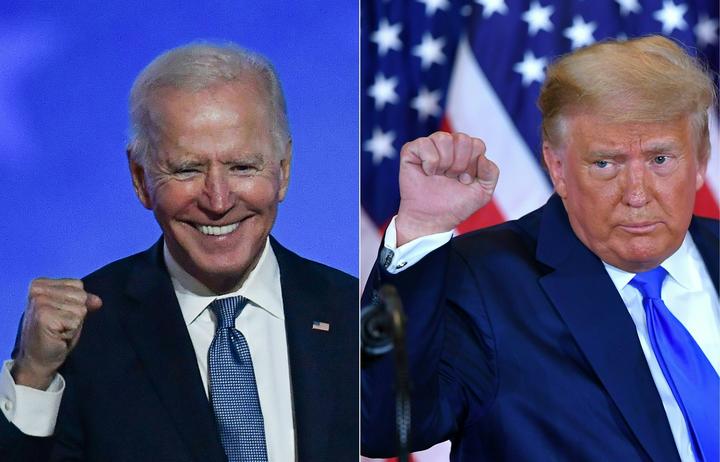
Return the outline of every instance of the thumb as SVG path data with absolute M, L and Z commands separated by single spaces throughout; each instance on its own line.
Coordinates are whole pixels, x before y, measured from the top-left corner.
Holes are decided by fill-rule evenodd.
M 88 296 L 86 301 L 85 304 L 89 311 L 95 311 L 99 309 L 102 305 L 103 304 L 102 299 L 98 296 L 94 294 L 88 292 Z
M 477 162 L 477 168 L 476 179 L 481 183 L 491 185 L 494 187 L 498 180 L 499 174 L 499 170 L 496 164 L 484 156 L 479 156 Z

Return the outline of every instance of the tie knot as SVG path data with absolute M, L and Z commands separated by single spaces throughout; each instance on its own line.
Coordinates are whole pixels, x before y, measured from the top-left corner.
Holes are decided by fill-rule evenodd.
M 667 271 L 663 267 L 658 267 L 647 272 L 637 273 L 635 277 L 630 282 L 630 284 L 641 292 L 644 298 L 661 299 L 661 289 L 663 281 L 667 275 Z
M 214 313 L 217 319 L 217 329 L 233 327 L 235 323 L 235 320 L 246 305 L 247 299 L 241 296 L 236 296 L 227 298 L 217 299 L 212 302 L 209 307 Z

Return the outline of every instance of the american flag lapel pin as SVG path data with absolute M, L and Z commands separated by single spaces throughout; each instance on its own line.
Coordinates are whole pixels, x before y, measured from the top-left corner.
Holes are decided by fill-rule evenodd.
M 330 330 L 330 325 L 329 323 L 317 321 L 313 321 L 312 328 L 313 330 L 317 330 L 327 332 Z

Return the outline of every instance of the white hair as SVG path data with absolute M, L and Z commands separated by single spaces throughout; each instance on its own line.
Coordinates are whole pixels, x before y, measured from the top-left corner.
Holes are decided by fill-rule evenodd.
M 173 88 L 192 92 L 206 89 L 219 84 L 252 81 L 257 84 L 267 93 L 275 150 L 279 155 L 283 153 L 285 145 L 290 139 L 285 100 L 279 80 L 271 63 L 261 55 L 242 48 L 232 43 L 222 45 L 202 42 L 196 42 L 166 51 L 145 67 L 136 79 L 131 89 L 129 102 L 130 128 L 128 147 L 132 160 L 146 167 L 153 148 L 154 134 L 152 99 L 153 93 L 162 88 Z

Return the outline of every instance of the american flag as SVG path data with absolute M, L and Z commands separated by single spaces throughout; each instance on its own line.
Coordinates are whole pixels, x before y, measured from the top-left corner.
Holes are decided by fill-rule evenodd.
M 381 232 L 395 213 L 399 204 L 398 175 L 400 149 L 405 142 L 438 130 L 461 131 L 483 139 L 488 147 L 488 156 L 500 167 L 501 175 L 492 203 L 458 227 L 461 232 L 519 217 L 543 204 L 552 192 L 551 183 L 541 167 L 540 115 L 535 104 L 547 64 L 557 56 L 607 38 L 621 39 L 650 34 L 662 34 L 676 39 L 707 63 L 717 76 L 718 69 L 718 0 L 659 0 L 364 0 L 361 4 L 361 200 L 362 204 L 361 243 L 361 273 L 365 279 L 375 258 Z M 705 185 L 697 195 L 696 213 L 717 218 L 720 187 L 719 135 L 717 109 L 711 115 L 712 154 Z M 431 455 L 416 455 L 416 461 L 446 459 L 447 446 Z

